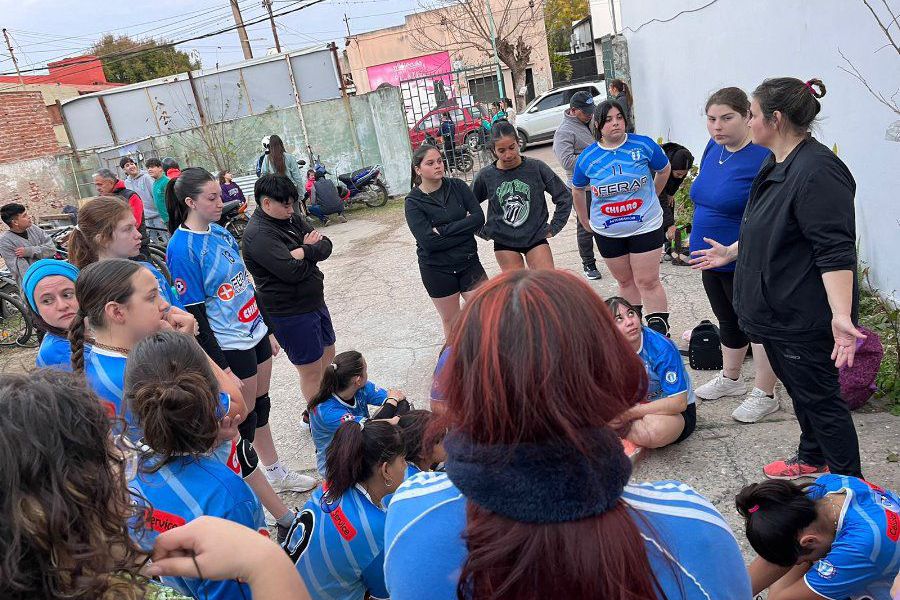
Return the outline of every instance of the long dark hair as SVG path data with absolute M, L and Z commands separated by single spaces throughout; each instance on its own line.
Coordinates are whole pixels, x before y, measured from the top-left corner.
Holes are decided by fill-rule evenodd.
M 505 137 L 513 137 L 514 139 L 518 139 L 518 135 L 514 126 L 505 119 L 500 119 L 493 124 L 491 128 L 488 143 L 490 150 L 495 156 L 494 147 L 499 140 Z
M 421 144 L 413 153 L 411 165 L 411 188 L 415 188 L 416 186 L 420 185 L 422 181 L 420 176 L 416 172 L 416 168 L 420 166 L 429 151 L 433 150 L 436 151 L 440 154 L 440 150 L 436 146 L 429 144 Z
M 618 89 L 625 94 L 626 100 L 628 105 L 629 110 L 633 104 L 633 99 L 631 91 L 629 86 L 621 79 L 614 79 L 610 82 L 610 86 Z
M 412 463 L 418 464 L 429 458 L 433 446 L 441 441 L 443 436 L 439 437 L 435 435 L 443 432 L 433 432 L 428 435 L 429 426 L 437 418 L 432 411 L 418 409 L 410 411 L 399 417 L 398 424 L 405 447 L 407 460 Z
M 326 452 L 326 479 L 328 488 L 325 494 L 327 502 L 335 502 L 354 485 L 366 480 L 373 475 L 379 465 L 390 462 L 398 456 L 405 456 L 404 444 L 399 429 L 387 421 L 369 420 L 362 425 L 355 421 L 346 422 L 339 427 Z
M 165 194 L 166 207 L 169 214 L 168 231 L 173 234 L 185 221 L 191 210 L 184 200 L 189 197 L 196 198 L 202 193 L 202 187 L 210 181 L 216 181 L 215 177 L 205 169 L 198 167 L 190 167 L 181 171 L 180 177 L 170 180 L 166 187 Z
M 798 132 L 805 133 L 814 122 L 821 109 L 819 98 L 823 98 L 827 91 L 821 79 L 811 79 L 806 82 L 790 77 L 768 78 L 756 88 L 752 94 L 759 104 L 764 118 L 771 121 L 775 110 L 781 112 L 790 126 Z
M 808 497 L 807 491 L 816 484 L 800 485 L 789 481 L 771 480 L 747 485 L 735 497 L 736 508 L 745 521 L 746 537 L 757 554 L 769 562 L 784 567 L 793 567 L 804 553 L 797 538 L 798 533 L 816 520 L 817 512 L 815 501 Z
M 644 365 L 617 330 L 609 311 L 595 291 L 573 274 L 554 270 L 531 271 L 521 270 L 504 274 L 486 283 L 464 309 L 447 343 L 453 350 L 439 378 L 447 410 L 430 430 L 458 430 L 476 444 L 507 447 L 520 444 L 564 441 L 586 452 L 589 432 L 602 427 L 646 396 L 647 382 Z M 663 594 L 651 567 L 635 515 L 621 499 L 613 509 L 593 517 L 560 524 L 533 524 L 514 521 L 468 503 L 465 534 L 468 552 L 458 583 L 457 597 L 505 599 L 546 597 L 655 600 Z
M 324 371 L 319 391 L 308 403 L 307 410 L 311 411 L 317 406 L 328 399 L 338 391 L 347 388 L 355 377 L 359 376 L 363 373 L 365 366 L 363 356 L 358 351 L 345 351 L 335 356 L 331 365 L 326 365 Z
M 134 292 L 132 277 L 143 267 L 138 263 L 124 259 L 108 259 L 91 264 L 80 271 L 74 290 L 79 304 L 79 309 L 69 328 L 68 337 L 71 348 L 71 362 L 73 371 L 80 373 L 84 371 L 84 350 L 86 323 L 89 319 L 91 328 L 105 327 L 105 308 L 108 302 L 126 303 Z
M 10 600 L 41 598 L 137 599 L 146 596 L 146 579 L 139 574 L 147 555 L 130 537 L 128 523 L 141 525 L 143 513 L 132 500 L 123 477 L 126 459 L 110 443 L 111 421 L 82 377 L 53 369 L 43 369 L 25 375 L 7 374 L 0 376 L 0 500 L 0 597 Z
M 120 221 L 131 214 L 131 209 L 125 201 L 117 197 L 96 197 L 86 201 L 79 210 L 77 215 L 78 227 L 72 230 L 69 236 L 67 248 L 70 262 L 80 269 L 99 260 L 98 238 L 103 241 L 111 241 L 115 230 Z
M 628 130 L 630 123 L 627 112 L 623 108 L 619 102 L 614 100 L 605 100 L 596 106 L 593 117 L 595 123 L 594 132 L 594 136 L 597 141 L 602 141 L 602 128 L 606 121 L 609 111 L 613 108 L 618 109 L 621 114 L 625 124 L 626 131 Z
M 143 432 L 143 440 L 153 451 L 156 461 L 152 469 L 158 469 L 177 456 L 206 454 L 214 447 L 218 432 L 219 387 L 202 349 L 192 337 L 173 331 L 163 331 L 144 338 L 130 352 L 126 366 L 124 397 Z
M 286 162 L 285 155 L 286 153 L 284 144 L 281 138 L 277 135 L 272 134 L 269 139 L 269 151 L 267 160 L 269 161 L 275 173 L 282 175 L 287 175 Z

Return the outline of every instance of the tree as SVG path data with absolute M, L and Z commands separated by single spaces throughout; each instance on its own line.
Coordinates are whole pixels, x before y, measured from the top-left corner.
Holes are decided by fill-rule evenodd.
M 422 4 L 427 12 L 417 14 L 422 24 L 412 38 L 413 45 L 424 51 L 460 51 L 468 49 L 476 50 L 492 62 L 494 57 L 489 22 L 483 0 L 451 0 L 446 3 Z M 513 97 L 518 107 L 524 106 L 525 96 L 521 92 L 526 84 L 526 70 L 531 60 L 532 48 L 531 41 L 534 37 L 543 40 L 543 0 L 493 0 L 491 5 L 494 17 L 497 58 L 510 69 L 514 90 Z M 533 31 L 537 27 L 542 31 Z
M 561 53 L 570 51 L 572 28 L 572 23 L 582 19 L 590 14 L 590 10 L 588 0 L 546 0 L 544 15 L 554 83 L 570 80 L 572 75 L 573 67 L 567 56 Z
M 138 41 L 126 36 L 116 36 L 106 34 L 92 46 L 91 53 L 101 58 L 105 75 L 110 82 L 128 84 L 150 80 L 200 68 L 200 61 L 192 61 L 187 53 L 177 50 L 172 46 L 159 46 L 167 42 L 153 39 Z M 130 54 L 133 50 L 136 54 Z

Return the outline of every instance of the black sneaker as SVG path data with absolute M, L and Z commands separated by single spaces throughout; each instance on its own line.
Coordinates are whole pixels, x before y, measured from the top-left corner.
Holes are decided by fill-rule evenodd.
M 276 524 L 277 531 L 276 536 L 277 543 L 282 546 L 286 540 L 290 529 L 289 527 L 286 527 L 279 524 Z
M 584 275 L 587 279 L 592 280 L 598 280 L 602 279 L 602 276 L 598 269 L 594 265 L 593 267 L 585 266 L 584 269 Z

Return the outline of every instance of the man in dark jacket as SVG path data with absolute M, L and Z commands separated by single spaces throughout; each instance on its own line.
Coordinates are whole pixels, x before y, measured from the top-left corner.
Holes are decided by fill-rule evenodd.
M 324 298 L 324 276 L 316 264 L 332 255 L 332 242 L 308 224 L 302 216 L 295 215 L 293 205 L 298 199 L 298 190 L 289 178 L 281 175 L 269 174 L 258 178 L 254 188 L 254 195 L 258 204 L 245 229 L 242 246 L 242 253 L 246 266 L 254 280 L 261 311 L 271 325 L 277 340 L 299 372 L 302 393 L 308 402 L 318 392 L 324 370 L 330 365 L 334 355 L 335 334 Z
M 308 208 L 309 212 L 320 220 L 324 226 L 329 224 L 328 215 L 337 214 L 340 222 L 347 222 L 343 214 L 345 206 L 334 183 L 326 177 L 324 173 L 316 173 L 314 184 L 310 188 L 310 196 Z
M 135 224 L 142 237 L 140 256 L 142 260 L 148 260 L 149 254 L 148 246 L 149 242 L 144 221 L 144 205 L 140 195 L 130 189 L 126 188 L 124 181 L 120 180 L 111 170 L 103 168 L 96 172 L 93 176 L 93 180 L 99 195 L 104 196 L 113 196 L 118 197 L 125 201 L 129 206 L 135 219 Z

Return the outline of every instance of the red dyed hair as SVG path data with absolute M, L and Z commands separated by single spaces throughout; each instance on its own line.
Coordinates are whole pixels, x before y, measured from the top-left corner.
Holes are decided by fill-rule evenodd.
M 483 286 L 466 307 L 447 343 L 453 350 L 440 377 L 447 409 L 434 427 L 463 430 L 476 443 L 492 445 L 565 440 L 579 448 L 588 448 L 583 435 L 587 429 L 602 427 L 646 396 L 648 386 L 644 365 L 619 332 L 601 297 L 576 275 L 554 270 L 518 270 L 499 276 Z M 469 555 L 460 574 L 458 593 L 459 598 L 521 599 L 554 598 L 602 598 L 612 600 L 655 600 L 663 594 L 652 572 L 634 514 L 621 500 L 614 509 L 594 517 L 561 524 L 529 524 L 514 521 L 468 503 L 465 535 Z

